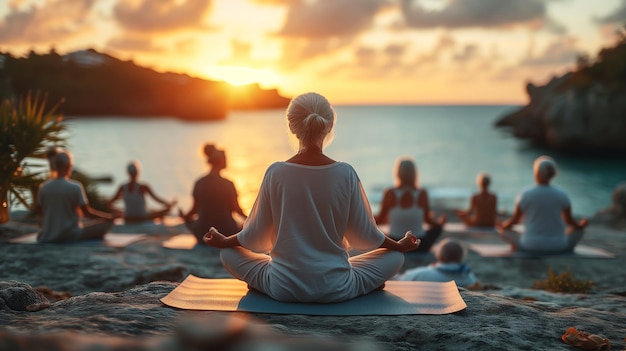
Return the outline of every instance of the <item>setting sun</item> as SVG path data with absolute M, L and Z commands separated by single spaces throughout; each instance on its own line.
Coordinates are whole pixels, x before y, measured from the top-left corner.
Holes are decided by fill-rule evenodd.
M 224 81 L 235 86 L 239 86 L 257 83 L 265 87 L 274 86 L 277 82 L 277 75 L 272 69 L 262 69 L 239 66 L 214 66 L 205 72 L 209 78 Z

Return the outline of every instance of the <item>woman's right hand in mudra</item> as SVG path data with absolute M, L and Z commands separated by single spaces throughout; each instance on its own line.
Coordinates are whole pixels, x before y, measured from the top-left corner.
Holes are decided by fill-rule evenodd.
M 205 235 L 204 234 L 203 240 L 206 245 L 219 248 L 224 248 L 225 246 L 225 242 L 226 238 L 224 235 L 217 231 L 217 229 L 213 227 L 211 227 Z
M 413 235 L 411 231 L 408 231 L 403 238 L 398 241 L 398 244 L 400 244 L 400 251 L 402 252 L 406 252 L 411 251 L 417 249 L 421 242 L 420 238 L 419 240 L 415 235 Z

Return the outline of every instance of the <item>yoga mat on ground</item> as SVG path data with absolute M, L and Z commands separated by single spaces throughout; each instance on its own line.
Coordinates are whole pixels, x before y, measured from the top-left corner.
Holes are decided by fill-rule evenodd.
M 61 243 L 65 245 L 100 245 L 117 248 L 121 248 L 146 238 L 147 234 L 136 234 L 114 233 L 106 233 L 103 240 L 90 240 L 73 242 Z M 47 244 L 45 243 L 37 243 L 37 233 L 31 233 L 20 237 L 8 240 L 9 243 L 20 244 Z M 59 244 L 55 243 L 53 244 L 57 245 Z
M 519 251 L 511 251 L 509 244 L 480 244 L 470 243 L 468 246 L 470 250 L 474 251 L 483 257 L 502 257 L 521 258 L 544 257 L 569 257 L 592 258 L 614 258 L 616 255 L 603 249 L 582 245 L 576 245 L 574 252 L 558 253 L 539 253 Z
M 161 226 L 174 227 L 183 224 L 184 222 L 180 217 L 176 216 L 166 216 L 161 219 L 150 220 L 140 221 L 133 221 L 127 222 L 122 218 L 116 218 L 114 221 L 114 225 L 119 226 L 144 226 L 148 227 L 152 226 L 156 227 Z
M 162 245 L 163 247 L 171 249 L 188 250 L 193 250 L 197 243 L 196 237 L 192 234 L 178 234 L 163 242 Z
M 429 314 L 434 315 L 454 313 L 462 310 L 467 307 L 458 290 L 456 284 L 452 281 L 445 283 L 405 281 L 387 281 L 383 291 L 378 291 L 343 302 L 326 304 L 314 303 L 293 303 L 276 301 L 267 296 L 256 291 L 250 291 L 245 282 L 234 279 L 207 279 L 189 275 L 181 284 L 161 300 L 165 305 L 182 309 L 222 311 L 240 311 L 262 313 L 340 316 L 357 315 L 406 315 Z
M 478 233 L 485 234 L 493 234 L 497 235 L 499 233 L 495 227 L 476 227 L 466 226 L 464 223 L 456 222 L 445 223 L 443 230 L 448 233 L 470 233 L 474 234 Z M 524 231 L 524 225 L 514 225 L 513 230 L 520 232 Z

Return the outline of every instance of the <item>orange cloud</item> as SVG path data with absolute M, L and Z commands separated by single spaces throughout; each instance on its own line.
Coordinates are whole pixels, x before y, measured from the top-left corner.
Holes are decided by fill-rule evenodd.
M 209 28 L 204 24 L 204 19 L 210 9 L 211 1 L 207 0 L 187 0 L 182 2 L 175 0 L 148 0 L 130 1 L 120 0 L 113 9 L 113 16 L 115 21 L 122 27 L 128 30 L 140 32 L 166 32 L 187 29 L 205 29 Z
M 365 30 L 369 29 L 372 25 L 374 16 L 383 8 L 389 4 L 386 0 L 335 0 L 331 1 L 302 1 L 292 2 L 289 8 L 287 18 L 284 27 L 278 34 L 283 36 L 296 37 L 318 38 L 355 35 Z
M 0 24 L 0 43 L 8 44 L 28 42 L 32 44 L 48 43 L 52 41 L 66 40 L 91 29 L 90 19 L 94 0 L 52 0 L 39 4 L 34 4 L 25 9 L 21 9 L 15 5 L 11 5 L 8 13 Z

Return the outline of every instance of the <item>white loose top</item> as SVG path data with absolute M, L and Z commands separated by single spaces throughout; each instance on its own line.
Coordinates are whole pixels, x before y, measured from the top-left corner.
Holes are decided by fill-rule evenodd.
M 141 186 L 139 183 L 135 183 L 132 190 L 130 190 L 130 184 L 128 183 L 123 185 L 123 199 L 125 206 L 125 217 L 145 217 L 148 215 L 145 198 L 144 194 L 141 191 Z
M 272 296 L 307 296 L 314 300 L 329 294 L 350 294 L 356 278 L 352 271 L 347 249 L 351 247 L 360 250 L 370 250 L 378 248 L 384 241 L 384 235 L 377 227 L 368 201 L 356 172 L 349 164 L 341 162 L 319 166 L 310 166 L 284 162 L 276 162 L 267 169 L 258 196 L 238 238 L 243 247 L 258 253 L 269 253 L 271 257 L 268 268 Z
M 389 236 L 394 239 L 398 240 L 403 238 L 407 231 L 411 231 L 416 237 L 421 238 L 424 236 L 423 221 L 424 215 L 424 211 L 418 204 L 420 190 L 416 189 L 410 190 L 413 203 L 408 207 L 402 207 L 400 203 L 405 190 L 401 189 L 394 189 L 396 203 L 394 207 L 389 210 L 389 223 L 390 225 Z

